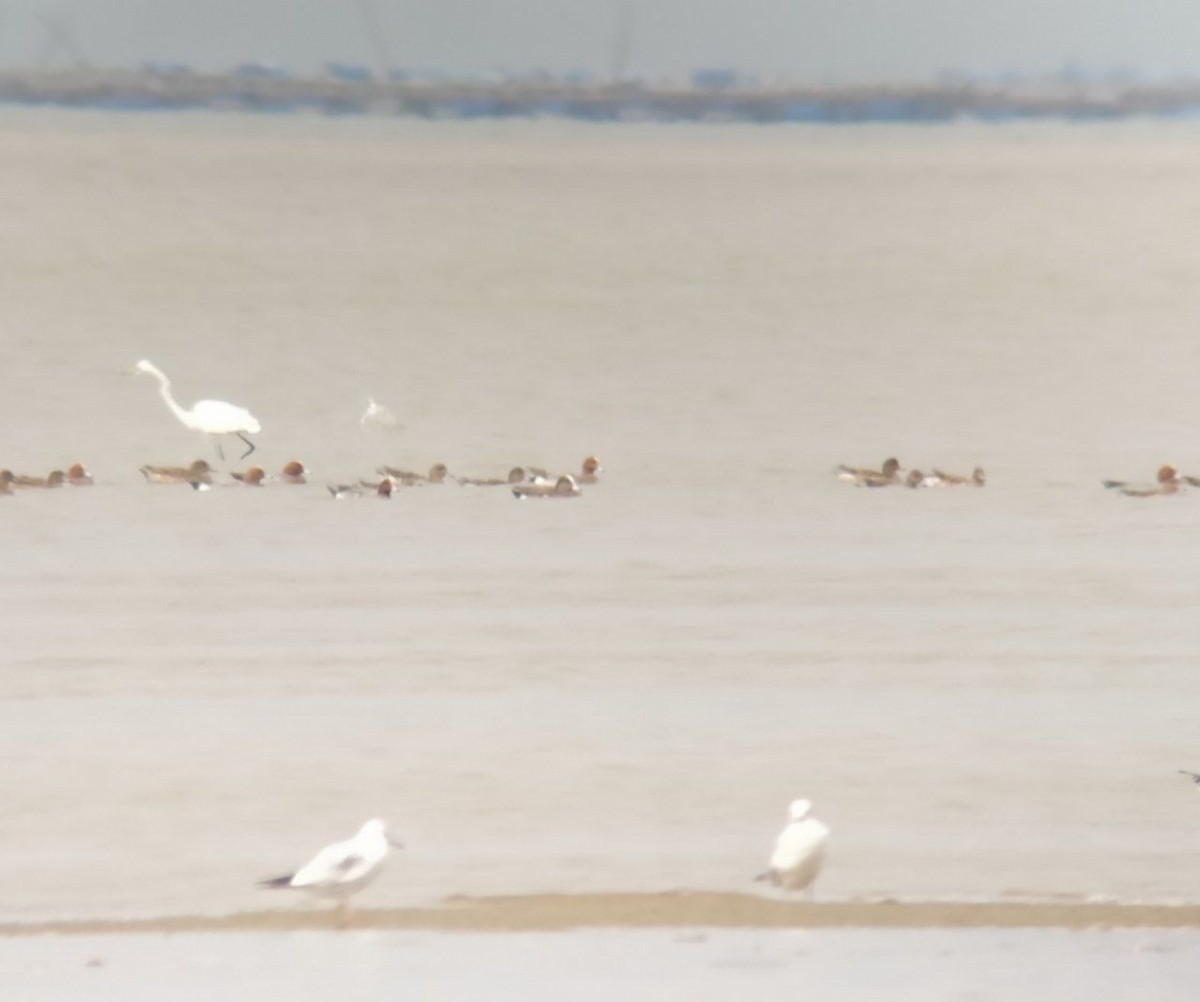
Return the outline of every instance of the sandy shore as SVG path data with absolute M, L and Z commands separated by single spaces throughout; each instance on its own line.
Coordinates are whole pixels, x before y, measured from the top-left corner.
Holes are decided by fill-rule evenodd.
M 740 894 L 705 892 L 671 892 L 667 893 L 458 897 L 447 899 L 443 908 L 355 909 L 351 924 L 354 929 L 489 932 L 559 931 L 586 928 L 857 928 L 872 929 L 969 928 L 1048 928 L 1075 929 L 1200 927 L 1200 905 L 1127 904 L 1096 902 L 843 902 L 815 903 L 783 901 Z M 248 911 L 224 916 L 183 915 L 133 919 L 64 920 L 0 925 L 0 935 L 298 931 L 338 928 L 338 916 L 333 909 Z

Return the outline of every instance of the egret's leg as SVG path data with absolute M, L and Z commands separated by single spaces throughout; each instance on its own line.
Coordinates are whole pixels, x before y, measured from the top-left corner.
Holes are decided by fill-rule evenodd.
M 248 447 L 247 451 L 239 458 L 244 459 L 253 452 L 256 448 L 255 444 L 250 440 L 241 432 L 236 432 L 237 435 Z
M 217 436 L 213 436 L 213 440 L 215 444 L 218 455 L 221 461 L 224 462 L 223 448 L 222 447 L 220 438 Z

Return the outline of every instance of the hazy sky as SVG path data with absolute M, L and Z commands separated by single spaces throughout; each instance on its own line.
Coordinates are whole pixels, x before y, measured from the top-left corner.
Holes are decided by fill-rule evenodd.
M 332 60 L 375 64 L 364 4 L 373 12 L 392 65 L 474 73 L 538 68 L 609 73 L 622 8 L 628 9 L 632 25 L 628 72 L 645 78 L 682 77 L 695 67 L 722 67 L 803 82 L 927 80 L 947 71 L 1044 73 L 1069 63 L 1092 72 L 1132 67 L 1155 75 L 1200 73 L 1200 0 L 585 0 L 0 0 L 0 66 L 65 66 L 67 49 L 55 46 L 46 19 L 65 25 L 78 50 L 94 66 L 133 66 L 147 60 L 184 62 L 201 69 L 222 69 L 250 60 L 274 62 L 304 73 Z

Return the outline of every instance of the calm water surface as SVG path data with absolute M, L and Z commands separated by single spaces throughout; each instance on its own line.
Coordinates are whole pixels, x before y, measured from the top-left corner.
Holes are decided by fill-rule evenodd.
M 517 1002 L 573 998 L 586 1002 L 690 1000 L 720 1002 L 736 997 L 765 998 L 815 993 L 832 1002 L 1003 1002 L 1115 1002 L 1148 997 L 1164 1002 L 1191 1002 L 1200 950 L 1195 931 L 937 930 L 878 931 L 861 930 L 711 930 L 595 931 L 588 933 L 490 936 L 405 933 L 36 937 L 0 941 L 0 973 L 21 998 L 45 1002 L 83 998 L 100 1002 L 156 1002 L 166 996 L 181 1002 L 205 1002 L 215 997 L 238 1002 L 273 997 L 315 1002 L 334 997 L 352 1002 L 382 998 L 468 1000 L 483 998 Z
M 456 893 L 747 887 L 795 795 L 811 796 L 835 837 L 819 897 L 1109 896 L 1124 900 L 1200 900 L 1200 800 L 1175 769 L 1200 767 L 1200 563 L 1190 558 L 1200 497 L 1122 499 L 1100 489 L 1101 477 L 1148 478 L 1163 460 L 1200 475 L 1196 396 L 1200 126 L 1180 125 L 798 128 L 480 124 L 5 111 L 0 116 L 2 466 L 35 473 L 82 459 L 97 476 L 95 488 L 1 497 L 0 701 L 2 917 L 228 911 L 282 904 L 252 886 L 374 815 L 387 816 L 409 846 L 363 903 L 417 903 Z M 208 396 L 249 406 L 264 425 L 255 457 L 274 470 L 298 457 L 313 471 L 313 486 L 203 492 L 144 485 L 136 468 L 215 454 L 167 412 L 151 379 L 122 373 L 142 356 L 167 371 L 183 404 Z M 517 503 L 503 491 L 448 487 L 401 491 L 392 502 L 332 502 L 321 485 L 368 474 L 380 463 L 492 476 L 519 462 L 570 471 L 594 451 L 606 477 L 577 501 Z M 892 453 L 907 466 L 989 470 L 986 491 L 856 491 L 829 475 L 834 462 L 878 463 Z M 364 431 L 357 423 L 369 393 L 398 413 L 402 429 Z

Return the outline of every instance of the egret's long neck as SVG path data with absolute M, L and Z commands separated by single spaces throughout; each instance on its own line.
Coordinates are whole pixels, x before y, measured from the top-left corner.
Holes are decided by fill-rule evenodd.
M 189 424 L 190 416 L 174 399 L 171 392 L 169 379 L 157 367 L 150 370 L 160 382 L 160 394 L 169 408 L 182 423 Z

